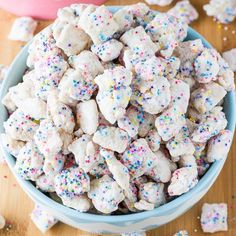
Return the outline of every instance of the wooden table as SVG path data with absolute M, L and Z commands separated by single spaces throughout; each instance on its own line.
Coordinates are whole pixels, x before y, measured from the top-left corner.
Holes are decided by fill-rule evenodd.
M 198 217 L 201 211 L 201 207 L 204 202 L 214 203 L 223 202 L 228 203 L 229 222 L 229 231 L 215 234 L 217 236 L 230 236 L 236 235 L 236 174 L 236 160 L 234 159 L 236 154 L 236 144 L 233 144 L 232 148 L 222 172 L 213 186 L 201 201 L 185 214 L 172 222 L 155 230 L 148 232 L 148 236 L 171 236 L 177 231 L 181 229 L 186 229 L 190 235 L 197 236 L 206 235 L 201 230 Z M 29 215 L 33 207 L 33 203 L 22 190 L 5 164 L 0 165 L 0 187 L 1 191 L 0 204 L 0 212 L 13 227 L 8 231 L 0 231 L 0 235 L 25 236 L 37 236 L 41 234 L 31 221 Z M 236 47 L 236 35 L 232 34 L 232 30 L 236 30 L 236 22 L 227 26 L 228 30 L 215 22 L 211 18 L 206 16 L 201 7 L 209 1 L 205 0 L 190 0 L 197 9 L 200 15 L 200 19 L 193 23 L 192 27 L 202 34 L 213 46 L 217 48 L 220 52 L 231 48 Z M 15 16 L 0 9 L 0 64 L 9 65 L 15 56 L 24 44 L 18 42 L 14 42 L 7 39 L 8 34 Z M 50 236 L 89 236 L 90 234 L 73 228 L 62 223 L 59 223 L 45 235 Z M 134 3 L 137 1 L 131 0 L 110 0 L 105 3 L 108 5 L 121 5 Z M 41 21 L 37 29 L 37 32 L 50 23 L 49 21 Z M 171 7 L 169 6 L 165 8 L 154 7 L 154 8 L 163 11 Z M 222 41 L 225 36 L 227 41 Z

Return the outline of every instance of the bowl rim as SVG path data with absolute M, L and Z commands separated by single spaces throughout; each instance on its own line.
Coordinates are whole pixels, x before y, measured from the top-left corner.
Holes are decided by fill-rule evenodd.
M 16 178 L 20 185 L 25 191 L 28 195 L 32 196 L 37 199 L 47 207 L 54 209 L 65 215 L 87 221 L 94 222 L 114 223 L 118 223 L 126 221 L 138 221 L 150 217 L 158 215 L 166 215 L 170 211 L 183 204 L 188 200 L 194 197 L 202 188 L 206 183 L 207 185 L 207 180 L 211 180 L 214 176 L 223 166 L 225 159 L 214 162 L 203 177 L 199 181 L 195 187 L 186 193 L 179 196 L 175 199 L 165 204 L 150 211 L 147 211 L 135 213 L 120 215 L 103 215 L 88 213 L 81 213 L 75 210 L 55 201 L 45 194 L 36 188 L 32 183 L 21 178 L 14 170 L 15 158 L 7 152 L 5 148 L 3 148 L 2 140 L 0 140 L 0 147 L 6 161 L 12 172 Z M 3 82 L 0 92 L 1 101 L 9 88 L 9 82 L 15 81 L 11 76 L 12 72 L 17 66 L 19 62 L 23 57 L 27 58 L 28 54 L 28 48 L 31 43 L 32 42 L 28 42 L 24 47 L 17 55 L 13 61 L 10 67 L 7 77 Z M 230 114 L 230 119 L 228 120 L 228 124 L 227 129 L 231 130 L 234 134 L 236 119 L 236 110 L 235 95 L 234 91 L 230 91 L 227 95 L 229 97 L 231 113 Z M 189 26 L 188 30 L 188 34 L 195 38 L 201 39 L 205 47 L 212 48 L 211 44 L 202 36 Z M 110 11 L 114 12 L 118 10 L 124 6 L 107 6 Z M 0 109 L 2 116 L 6 112 L 6 108 L 0 103 Z M 5 131 L 4 130 L 2 121 L 0 125 L 1 132 Z M 25 69 L 27 68 L 25 65 Z

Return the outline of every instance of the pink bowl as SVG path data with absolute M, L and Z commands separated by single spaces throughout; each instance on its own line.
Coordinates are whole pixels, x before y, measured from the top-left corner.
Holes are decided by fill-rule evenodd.
M 105 2 L 105 0 L 78 0 L 80 1 L 72 0 L 0 0 L 0 8 L 2 8 L 14 14 L 21 16 L 30 16 L 37 19 L 55 19 L 57 10 L 62 7 L 68 6 L 73 3 L 91 3 L 97 5 L 99 5 Z

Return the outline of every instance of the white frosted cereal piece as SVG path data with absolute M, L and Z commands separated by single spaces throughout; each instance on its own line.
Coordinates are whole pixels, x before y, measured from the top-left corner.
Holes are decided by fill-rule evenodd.
M 119 128 L 113 127 L 107 127 L 102 126 L 94 133 L 93 137 L 93 141 L 102 147 L 108 149 L 115 151 L 119 153 L 123 153 L 127 147 L 129 143 L 129 137 L 127 132 Z
M 142 61 L 142 60 L 136 63 L 134 67 L 136 73 L 138 77 L 145 81 L 153 81 L 159 76 L 163 76 L 167 78 L 168 79 L 173 79 L 176 75 L 180 66 L 180 60 L 174 56 L 169 58 L 165 58 L 153 56 L 151 57 L 146 59 Z
M 41 60 L 36 61 L 34 64 L 34 71 L 35 75 L 34 75 L 33 79 L 36 80 L 40 81 L 44 79 L 44 82 L 47 83 L 52 86 L 57 87 L 63 75 L 67 69 L 68 68 L 68 64 L 62 54 L 57 54 L 55 55 L 49 53 L 43 56 L 45 57 Z M 48 81 L 48 80 L 52 80 L 53 81 Z
M 171 177 L 172 168 L 170 160 L 167 158 L 163 152 L 159 150 L 160 151 L 155 152 L 156 158 L 156 164 L 152 169 L 148 170 L 145 174 L 155 181 L 159 183 L 159 182 L 166 183 L 170 181 Z
M 43 172 L 44 170 L 45 175 L 50 176 L 54 176 L 61 172 L 62 168 L 63 169 L 66 158 L 63 154 L 59 152 L 59 153 L 54 156 L 52 156 L 49 158 L 46 157 L 45 160 L 43 167 Z
M 89 198 L 84 194 L 82 195 L 77 195 L 70 197 L 64 197 L 63 196 L 62 201 L 64 205 L 77 210 L 79 212 L 87 212 L 91 207 L 91 202 Z
M 141 137 L 145 137 L 149 131 L 150 130 L 154 127 L 155 121 L 155 116 L 145 112 L 136 107 L 132 106 L 131 106 L 126 110 L 126 114 L 122 118 L 118 120 L 118 126 L 128 132 L 128 133 L 130 137 L 134 137 L 138 134 Z
M 130 198 L 132 195 L 130 188 L 130 177 L 129 172 L 126 166 L 125 166 L 118 160 L 116 158 L 114 154 L 114 152 L 106 150 L 107 149 L 101 149 L 100 152 L 101 155 L 105 160 L 107 164 L 108 168 L 112 174 L 113 178 L 116 182 L 125 192 L 126 197 Z
M 90 40 L 89 36 L 85 33 L 83 29 L 76 27 L 71 24 L 66 24 L 62 30 L 58 38 L 56 38 L 56 45 L 63 50 L 66 55 L 68 56 L 75 55 L 79 53 L 87 47 L 90 41 Z
M 94 10 L 94 11 L 87 15 L 87 17 L 81 17 L 79 21 L 79 25 L 91 38 L 94 44 L 99 44 L 108 40 L 113 36 L 113 34 L 117 32 L 119 28 L 118 24 L 117 24 L 113 18 L 112 13 L 103 5 L 98 7 Z
M 24 114 L 29 116 L 35 119 L 36 120 L 40 120 L 46 118 L 46 111 L 47 106 L 45 102 L 39 98 L 29 98 L 22 101 L 18 102 L 18 109 L 19 109 L 24 112 Z
M 58 221 L 55 217 L 46 211 L 43 207 L 38 204 L 36 204 L 30 216 L 31 216 L 31 220 L 33 221 L 35 225 L 43 234 L 55 225 Z
M 70 151 L 74 154 L 76 162 L 86 173 L 90 171 L 98 162 L 100 158 L 99 149 L 98 145 L 94 144 L 92 141 L 92 137 L 86 134 L 84 134 L 79 138 L 74 140 L 68 147 L 69 151 Z
M 179 158 L 181 159 L 178 161 L 179 166 L 182 167 L 192 167 L 196 169 L 197 169 L 197 165 L 195 156 L 193 155 L 183 155 Z
M 127 113 L 121 118 L 117 120 L 118 127 L 126 131 L 131 138 L 135 137 L 138 133 L 138 131 L 139 123 L 134 120 L 134 121 L 129 118 L 132 114 L 130 112 L 129 114 L 127 109 Z
M 112 69 L 105 70 L 103 74 L 96 77 L 94 81 L 99 86 L 99 90 L 96 98 L 99 108 L 101 112 L 107 121 L 108 120 L 112 125 L 120 118 L 124 116 L 126 108 L 129 102 L 130 98 L 132 92 L 130 86 L 132 78 L 132 72 L 121 66 L 118 66 Z
M 152 53 L 152 55 L 151 56 L 155 54 L 156 51 L 157 53 L 158 48 L 156 44 L 152 42 L 152 41 L 149 35 L 147 34 L 142 26 L 138 26 L 138 27 L 130 29 L 130 30 L 125 32 L 121 37 L 120 40 L 132 50 L 130 51 L 136 52 L 140 45 L 145 45 L 145 51 L 148 52 Z
M 55 192 L 54 183 L 54 179 L 53 177 L 55 176 L 50 176 L 43 174 L 41 175 L 35 180 L 36 188 L 37 188 L 44 192 Z
M 224 87 L 226 91 L 230 91 L 235 89 L 234 77 L 234 73 L 231 68 L 230 68 L 228 64 L 223 58 L 219 56 L 218 61 L 220 69 L 218 74 L 217 77 L 217 81 L 220 85 Z
M 105 214 L 108 214 L 112 212 L 117 210 L 118 208 L 119 203 L 123 201 L 125 197 L 123 193 L 123 191 L 116 182 L 112 178 L 107 175 L 102 176 L 104 177 L 97 179 L 93 179 L 95 180 L 91 181 L 90 190 L 88 193 L 88 197 L 91 199 L 94 206 L 97 210 Z
M 225 129 L 227 125 L 227 121 L 225 115 L 221 110 L 221 107 L 216 107 L 211 110 L 211 111 L 204 114 L 201 120 L 201 121 L 194 130 L 194 131 L 191 136 L 192 141 L 195 142 L 203 143 L 210 139 L 212 137 L 218 134 L 221 130 Z
M 190 134 L 187 126 L 185 124 L 181 129 L 176 136 L 171 139 L 166 143 L 166 147 L 169 151 L 171 156 L 174 157 L 176 157 L 184 155 L 192 155 L 194 152 L 194 146 L 190 138 Z
M 77 104 L 76 108 L 76 112 L 77 122 L 84 133 L 91 135 L 96 132 L 98 125 L 99 125 L 98 120 L 98 110 L 96 102 L 92 98 L 92 100 L 85 101 Z
M 146 137 L 145 138 L 151 150 L 154 152 L 158 151 L 159 147 L 160 149 L 161 138 L 158 133 L 156 129 L 151 129 L 148 133 Z
M 146 236 L 146 232 L 144 231 L 133 231 L 135 232 L 123 233 L 122 232 L 121 236 Z
M 148 145 L 146 140 L 142 138 L 140 138 L 131 143 L 121 157 L 121 162 L 129 169 L 129 173 L 134 177 L 138 177 L 149 171 L 151 169 L 156 165 L 156 156 L 151 150 Z
M 81 11 L 79 19 L 78 27 L 82 27 L 80 26 L 80 22 L 84 22 L 89 18 L 87 17 L 91 17 L 91 14 L 96 10 L 98 6 L 91 4 L 86 4 L 86 7 Z M 81 5 L 80 3 L 79 5 Z
M 6 223 L 5 219 L 1 214 L 0 217 L 0 229 L 3 229 L 4 228 Z
M 164 58 L 153 56 L 149 58 L 148 58 L 144 61 L 142 61 L 138 62 L 135 66 L 135 71 L 137 76 L 141 78 L 142 80 L 147 81 L 152 81 L 156 78 L 160 76 L 164 76 L 165 75 L 166 65 L 165 60 L 162 59 Z
M 129 11 L 136 17 L 142 17 L 146 15 L 149 12 L 150 8 L 144 3 L 141 2 L 127 6 L 128 11 Z
M 114 39 L 112 39 L 110 40 L 105 42 L 101 44 L 95 45 L 95 44 L 91 46 L 91 51 L 95 54 L 104 62 L 112 61 L 113 60 L 117 58 L 118 58 L 123 47 L 123 44 L 120 42 Z
M 3 98 L 1 102 L 6 108 L 8 111 L 9 112 L 11 113 L 15 111 L 17 107 L 16 106 L 14 102 L 11 97 L 11 93 L 9 91 Z
M 173 0 L 145 0 L 149 5 L 153 5 L 166 6 L 172 3 Z
M 16 163 L 14 167 L 15 171 L 24 179 L 26 180 L 30 180 L 34 181 L 43 173 L 44 157 L 40 152 L 38 148 L 34 142 L 32 141 L 26 143 L 26 145 L 22 148 L 17 156 Z
M 58 96 L 58 92 L 55 90 L 51 90 L 48 95 L 47 102 L 47 111 L 48 113 L 58 130 L 64 130 L 65 132 L 72 133 L 74 129 L 75 125 L 75 121 L 73 113 L 70 107 L 66 105 L 59 101 Z
M 35 96 L 40 98 L 46 101 L 47 99 L 48 93 L 52 90 L 57 88 L 62 78 L 68 67 L 67 63 L 62 56 L 58 55 L 52 55 L 48 54 L 50 55 L 48 56 L 42 60 L 35 62 L 34 66 L 35 68 L 35 77 L 33 81 L 34 89 L 35 89 L 34 94 Z
M 223 52 L 223 54 L 222 55 L 225 60 L 229 65 L 232 70 L 235 71 L 236 71 L 236 48 L 234 48 L 228 51 Z
M 172 236 L 189 236 L 188 232 L 185 230 L 181 230 L 179 231 Z
M 171 57 L 163 59 L 162 59 L 164 62 L 166 66 L 165 67 L 164 72 L 164 76 L 168 79 L 170 80 L 176 77 L 179 72 L 180 64 L 181 63 L 179 58 L 175 57 L 176 56 L 171 56 Z
M 122 32 L 126 31 L 130 29 L 132 25 L 134 20 L 133 18 L 133 14 L 128 9 L 128 8 L 123 7 L 114 13 L 113 17 L 114 21 L 118 24 L 118 31 Z
M 159 49 L 162 56 L 166 57 L 170 57 L 171 56 L 179 41 L 181 41 L 186 37 L 187 33 L 187 24 L 181 21 L 175 17 L 171 15 L 169 15 L 165 13 L 157 13 L 154 19 L 147 25 L 145 29 L 147 33 L 151 36 L 151 39 L 155 42 Z
M 206 84 L 197 89 L 192 92 L 191 97 L 192 104 L 198 112 L 202 114 L 207 112 L 211 110 L 213 108 L 225 97 L 226 93 L 227 93 L 223 87 L 218 84 L 214 82 L 211 83 L 207 84 Z
M 52 27 L 52 31 L 53 37 L 55 40 L 55 45 L 56 43 L 56 39 L 58 39 L 59 38 L 61 33 L 65 26 L 69 24 L 68 22 L 61 20 L 57 18 L 53 23 L 51 29 Z M 62 50 L 61 47 L 60 50 Z
M 30 98 L 33 98 L 33 93 L 34 87 L 32 86 L 32 82 L 28 80 L 26 80 L 21 83 L 19 83 L 16 85 L 10 88 L 9 89 L 9 100 L 13 103 L 18 107 L 21 103 Z
M 166 203 L 166 201 L 164 189 L 164 184 L 162 183 L 161 183 L 150 182 L 142 184 L 139 188 L 139 198 L 148 202 L 154 204 L 155 207 L 157 207 Z
M 77 167 L 70 167 L 72 168 L 65 169 L 55 176 L 54 181 L 56 193 L 63 199 L 65 197 L 72 197 L 76 195 L 80 195 L 90 190 L 90 181 L 89 177 L 81 168 Z
M 146 81 L 140 82 L 142 83 L 136 85 L 136 89 L 133 93 L 132 96 L 132 100 L 133 100 L 137 101 L 139 105 L 141 105 L 144 111 L 151 114 L 157 114 L 163 111 L 169 104 L 171 99 L 170 88 L 170 84 L 166 78 L 164 77 L 157 77 L 155 81 L 148 83 Z
M 227 209 L 227 205 L 226 203 L 222 203 L 214 204 L 204 203 L 202 207 L 201 220 L 201 225 L 203 232 L 208 233 L 213 233 L 221 231 L 226 231 L 228 230 L 227 217 L 228 216 Z
M 223 1 L 219 0 L 211 0 L 209 3 L 209 4 L 204 5 L 203 8 L 208 16 L 212 16 L 217 19 L 220 23 L 227 24 L 231 22 L 235 19 L 236 15 L 236 4 L 234 1 L 230 0 Z
M 111 172 L 109 171 L 108 167 L 103 158 L 100 158 L 97 163 L 93 166 L 89 172 L 90 175 L 95 177 L 96 178 L 100 178 L 105 175 L 112 176 Z
M 206 143 L 195 143 L 195 150 L 194 155 L 197 165 L 198 174 L 199 176 L 203 176 L 206 172 L 210 166 L 210 164 L 207 160 L 207 156 Z
M 66 7 L 58 9 L 57 14 L 58 20 L 62 22 L 70 23 L 77 26 L 79 18 L 83 11 L 87 6 L 86 4 L 73 4 L 69 7 Z
M 1 135 L 1 140 L 4 147 L 10 154 L 16 157 L 17 157 L 21 149 L 25 144 L 24 142 L 18 140 L 12 139 L 10 135 L 3 133 Z
M 31 141 L 35 133 L 39 126 L 38 125 L 35 121 L 34 123 L 31 118 L 23 113 L 21 110 L 18 109 L 12 113 L 6 122 L 3 123 L 5 130 L 6 134 L 10 135 L 12 139 L 23 141 Z
M 134 66 L 139 62 L 143 60 L 144 62 L 149 56 L 153 56 L 154 54 L 155 53 L 150 53 L 150 54 L 146 51 L 145 47 L 142 43 L 138 49 L 137 47 L 138 52 L 136 53 L 132 52 L 132 50 L 127 47 L 125 47 L 121 53 L 119 58 L 122 63 L 124 64 L 125 68 L 126 68 L 131 71 L 134 71 Z M 143 57 L 140 57 L 140 55 L 143 55 Z
M 170 79 L 170 85 L 171 99 L 171 103 L 175 106 L 179 108 L 177 109 L 181 109 L 183 113 L 186 113 L 189 103 L 190 95 L 190 89 L 188 84 L 181 80 L 176 79 L 172 79 L 171 81 Z
M 189 24 L 195 20 L 199 17 L 199 15 L 197 11 L 194 7 L 190 2 L 189 0 L 185 0 L 177 2 L 177 4 L 167 12 L 167 13 L 176 17 L 180 19 L 188 24 Z
M 150 203 L 144 200 L 139 200 L 139 201 L 134 203 L 134 207 L 138 210 L 143 211 L 149 211 L 154 209 L 155 207 L 156 206 L 152 203 Z
M 34 140 L 40 151 L 45 157 L 52 157 L 56 155 L 61 149 L 63 144 L 56 126 L 55 125 L 52 120 L 46 119 L 42 121 L 41 122 L 39 127 L 36 131 L 34 136 Z
M 207 161 L 212 162 L 216 161 L 214 160 L 219 160 L 223 159 L 228 156 L 227 155 L 229 151 L 231 142 L 232 142 L 232 132 L 229 130 L 222 130 L 219 134 L 213 137 L 208 141 L 207 160 Z
M 177 107 L 173 106 L 171 106 L 160 115 L 156 118 L 155 125 L 155 126 L 157 129 L 158 133 L 164 141 L 168 141 L 169 140 L 173 137 L 176 136 L 181 129 L 185 123 L 185 117 L 182 111 L 179 111 Z
M 188 75 L 190 74 L 185 74 L 190 71 L 186 71 L 189 70 L 188 66 L 192 64 L 197 56 L 205 50 L 204 46 L 201 40 L 202 39 L 197 39 L 193 40 L 190 40 L 182 42 L 179 42 L 178 46 L 175 49 L 175 50 L 174 54 L 180 59 L 181 63 L 181 70 L 182 74 L 185 70 L 185 72 L 184 74 Z M 190 68 L 193 70 L 193 67 Z
M 172 175 L 170 184 L 168 187 L 168 192 L 170 196 L 178 196 L 189 191 L 191 189 L 198 183 L 197 172 L 197 171 L 195 168 L 191 167 L 183 167 L 181 168 L 176 170 Z
M 33 68 L 35 63 L 36 62 L 45 58 L 50 54 L 53 55 L 62 55 L 62 51 L 56 46 L 56 42 L 53 36 L 52 27 L 50 26 L 48 26 L 37 34 L 33 39 L 31 44 L 29 46 L 29 51 L 28 49 L 29 54 L 26 63 L 29 68 Z
M 70 56 L 68 60 L 69 64 L 75 69 L 80 69 L 84 71 L 84 73 L 89 73 L 93 76 L 92 77 L 98 76 L 96 75 L 103 73 L 104 69 L 101 63 L 96 55 L 90 51 L 86 50 L 84 50 L 79 54 Z
M 194 61 L 194 67 L 196 76 L 195 79 L 200 83 L 208 83 L 215 79 L 219 71 L 219 66 L 216 55 L 215 54 L 215 50 L 213 49 L 205 49 Z
M 64 103 L 71 106 L 75 105 L 78 101 L 82 101 L 89 100 L 93 93 L 96 89 L 96 85 L 94 82 L 93 78 L 90 74 L 86 74 L 83 70 L 79 69 L 74 69 L 76 70 L 69 68 L 66 72 L 63 77 L 58 87 L 59 93 L 59 100 Z
M 18 41 L 22 41 L 26 42 L 32 39 L 34 34 L 34 32 L 37 26 L 37 22 L 30 17 L 20 17 L 16 19 L 15 19 L 8 37 L 11 40 Z

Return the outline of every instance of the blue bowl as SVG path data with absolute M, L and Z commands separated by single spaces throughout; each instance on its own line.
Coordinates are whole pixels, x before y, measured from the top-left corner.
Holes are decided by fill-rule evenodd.
M 30 181 L 23 180 L 14 170 L 15 158 L 6 151 L 1 144 L 1 148 L 7 163 L 20 185 L 35 203 L 39 203 L 47 210 L 57 217 L 61 221 L 74 227 L 87 231 L 100 234 L 105 233 L 118 233 L 148 230 L 151 229 L 156 228 L 173 220 L 188 210 L 203 197 L 215 181 L 221 170 L 225 161 L 225 159 L 213 163 L 205 175 L 200 180 L 198 184 L 193 189 L 170 202 L 151 211 L 144 212 L 125 215 L 109 216 L 92 214 L 90 213 L 80 213 L 73 209 L 67 207 L 53 200 L 43 193 L 38 190 Z M 0 94 L 1 101 L 9 88 L 19 83 L 26 69 L 26 60 L 28 56 L 28 50 L 29 44 L 27 44 L 16 57 L 11 66 L 6 80 L 3 82 Z M 231 130 L 234 133 L 236 117 L 235 104 L 235 95 L 233 91 L 229 91 L 224 100 L 224 110 L 228 123 L 227 129 Z M 203 37 L 191 28 L 189 28 L 187 37 L 185 40 L 201 39 L 205 47 L 210 48 L 212 47 Z M 1 133 L 4 132 L 3 123 L 8 117 L 8 113 L 4 106 L 0 103 L 0 110 L 1 114 L 0 121 L 0 129 Z M 120 7 L 117 6 L 108 8 L 113 12 L 117 11 Z

